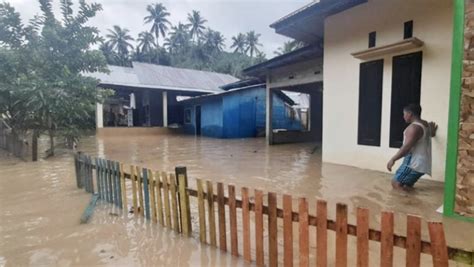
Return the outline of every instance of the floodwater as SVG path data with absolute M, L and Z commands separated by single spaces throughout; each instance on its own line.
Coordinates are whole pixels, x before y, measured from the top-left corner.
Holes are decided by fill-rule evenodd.
M 389 174 L 333 164 L 321 163 L 320 149 L 317 144 L 299 144 L 267 146 L 264 139 L 241 139 L 231 140 L 200 138 L 189 136 L 127 136 L 129 137 L 84 138 L 78 148 L 88 154 L 152 169 L 171 172 L 175 166 L 187 166 L 190 186 L 195 187 L 194 177 L 236 185 L 238 193 L 243 186 L 268 192 L 293 195 L 296 210 L 297 198 L 306 197 L 310 204 L 310 214 L 315 214 L 315 199 L 327 199 L 330 218 L 334 219 L 335 204 L 341 201 L 349 206 L 349 223 L 355 224 L 355 207 L 366 207 L 370 209 L 370 227 L 378 229 L 381 210 L 393 210 L 397 212 L 395 217 L 396 233 L 405 234 L 406 214 L 418 214 L 425 220 L 442 221 L 445 226 L 448 245 L 469 250 L 474 249 L 474 228 L 472 224 L 444 218 L 435 211 L 442 203 L 443 183 L 425 180 L 418 182 L 415 192 L 407 193 L 394 192 L 391 188 Z M 124 266 L 247 266 L 240 258 L 234 258 L 208 246 L 201 246 L 197 239 L 183 238 L 172 232 L 104 204 L 98 205 L 90 222 L 85 225 L 78 224 L 81 214 L 91 196 L 75 187 L 73 162 L 71 153 L 64 153 L 54 158 L 33 163 L 25 163 L 9 157 L 2 152 L 0 156 L 0 266 L 89 266 L 93 265 Z M 404 264 L 404 252 L 398 249 L 394 251 L 396 266 Z M 377 245 L 370 243 L 371 259 L 377 257 Z M 329 242 L 329 261 L 334 259 L 333 243 Z M 424 222 L 422 239 L 429 240 Z M 349 262 L 354 262 L 355 255 L 350 251 Z M 422 264 L 430 261 L 426 254 L 422 259 Z M 310 248 L 314 252 L 314 243 Z

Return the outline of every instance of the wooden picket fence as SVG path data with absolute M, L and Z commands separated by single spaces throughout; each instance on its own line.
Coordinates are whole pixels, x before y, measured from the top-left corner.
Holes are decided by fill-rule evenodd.
M 193 235 L 191 220 L 190 197 L 196 197 L 199 221 L 199 238 L 201 242 L 228 251 L 227 227 L 230 227 L 230 253 L 234 256 L 242 256 L 247 262 L 255 262 L 257 266 L 278 266 L 278 254 L 283 252 L 283 266 L 290 266 L 294 265 L 293 244 L 297 240 L 299 251 L 297 258 L 300 266 L 309 266 L 310 252 L 310 227 L 315 227 L 316 235 L 316 267 L 328 266 L 328 252 L 335 252 L 335 266 L 354 266 L 348 262 L 348 249 L 356 251 L 356 266 L 369 266 L 369 241 L 380 242 L 380 267 L 393 266 L 394 254 L 394 246 L 406 250 L 406 266 L 420 266 L 421 253 L 432 255 L 432 263 L 434 267 L 448 266 L 450 260 L 456 260 L 468 264 L 473 264 L 474 252 L 447 246 L 442 222 L 427 222 L 430 242 L 421 240 L 422 219 L 418 216 L 408 215 L 406 236 L 394 234 L 394 212 L 385 211 L 381 213 L 381 230 L 369 229 L 369 210 L 365 208 L 357 208 L 356 226 L 348 223 L 348 209 L 345 204 L 337 203 L 335 221 L 328 218 L 328 210 L 326 201 L 317 199 L 315 215 L 311 215 L 308 209 L 308 199 L 298 198 L 298 212 L 293 210 L 293 198 L 289 195 L 282 195 L 282 208 L 277 207 L 277 194 L 271 192 L 266 194 L 266 206 L 264 199 L 264 191 L 254 189 L 253 200 L 247 187 L 241 188 L 241 197 L 237 200 L 235 185 L 228 185 L 226 197 L 224 183 L 218 182 L 215 188 L 213 182 L 196 179 L 197 189 L 189 188 L 186 167 L 177 167 L 174 173 L 159 172 L 131 165 L 127 173 L 122 163 L 88 156 L 80 153 L 75 156 L 77 186 L 89 192 L 98 194 L 100 199 L 126 209 L 130 206 L 134 214 L 145 218 L 189 237 Z M 278 250 L 278 219 L 283 226 L 283 251 Z M 328 247 L 328 231 L 335 231 L 335 249 Z M 356 236 L 356 247 L 349 247 L 348 236 Z M 293 224 L 298 223 L 298 237 L 293 236 Z M 131 183 L 131 192 L 127 192 L 127 183 Z M 129 194 L 132 194 L 132 203 L 127 203 Z M 266 250 L 264 244 L 264 236 L 268 236 Z M 267 228 L 264 227 L 264 214 L 267 218 Z M 251 239 L 251 226 L 254 231 L 253 243 Z M 252 243 L 255 251 L 253 258 L 251 251 Z M 241 225 L 237 224 L 240 214 Z M 242 240 L 238 239 L 240 231 Z M 251 212 L 254 218 L 252 223 Z M 217 189 L 216 195 L 213 188 Z M 241 250 L 238 243 L 242 244 Z

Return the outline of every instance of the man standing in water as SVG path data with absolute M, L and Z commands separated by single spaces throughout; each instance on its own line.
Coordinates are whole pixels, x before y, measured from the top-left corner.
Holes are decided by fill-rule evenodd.
M 431 138 L 435 136 L 437 128 L 437 125 L 433 122 L 428 122 L 421 119 L 421 106 L 416 104 L 410 104 L 403 109 L 403 117 L 406 123 L 410 123 L 404 132 L 404 138 L 402 147 L 399 150 L 387 163 L 387 168 L 390 172 L 393 166 L 398 159 L 404 158 L 403 162 L 396 172 L 392 182 L 393 188 L 406 190 L 411 189 L 421 176 L 425 174 L 431 175 Z

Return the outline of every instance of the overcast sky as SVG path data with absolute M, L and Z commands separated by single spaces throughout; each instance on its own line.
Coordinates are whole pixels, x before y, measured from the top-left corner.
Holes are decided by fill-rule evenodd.
M 135 39 L 139 32 L 151 29 L 151 25 L 145 25 L 143 19 L 147 14 L 146 8 L 148 4 L 160 2 L 164 4 L 171 15 L 169 19 L 173 25 L 186 20 L 187 14 L 194 9 L 200 11 L 202 16 L 208 20 L 208 26 L 223 33 L 226 39 L 226 49 L 230 50 L 231 38 L 240 32 L 244 33 L 253 30 L 261 34 L 260 41 L 263 45 L 263 50 L 269 59 L 274 56 L 274 52 L 287 38 L 277 34 L 268 26 L 273 22 L 312 1 L 310 0 L 171 0 L 147 1 L 139 0 L 135 1 L 117 0 L 96 0 L 92 2 L 102 3 L 103 10 L 91 21 L 91 25 L 97 26 L 103 35 L 115 24 L 130 30 L 132 35 Z M 19 11 L 24 22 L 40 12 L 38 0 L 6 0 Z M 57 16 L 59 17 L 59 0 L 53 0 Z M 72 1 L 77 4 L 77 0 Z

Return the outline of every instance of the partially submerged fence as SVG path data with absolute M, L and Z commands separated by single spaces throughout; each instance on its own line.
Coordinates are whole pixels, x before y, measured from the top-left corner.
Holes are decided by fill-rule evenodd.
M 12 132 L 11 128 L 6 124 L 4 120 L 0 119 L 0 148 L 1 148 L 11 153 L 15 156 L 23 160 L 27 160 L 29 156 L 29 147 L 27 143 Z
M 190 197 L 196 197 L 199 221 L 199 238 L 201 242 L 228 251 L 228 237 L 230 241 L 230 251 L 233 256 L 242 256 L 248 262 L 254 261 L 259 266 L 278 266 L 279 253 L 283 253 L 283 266 L 293 266 L 295 260 L 302 266 L 309 266 L 310 250 L 310 229 L 314 227 L 316 234 L 316 266 L 328 266 L 328 252 L 335 252 L 335 266 L 351 266 L 356 264 L 348 263 L 348 249 L 355 251 L 357 266 L 369 266 L 369 241 L 380 243 L 380 266 L 393 266 L 395 246 L 405 250 L 406 266 L 420 266 L 421 253 L 431 255 L 433 267 L 448 266 L 449 260 L 459 260 L 467 264 L 473 264 L 473 252 L 447 246 L 442 222 L 427 222 L 431 242 L 421 240 L 422 219 L 418 216 L 408 215 L 406 236 L 394 234 L 394 212 L 385 211 L 381 213 L 381 230 L 369 229 L 369 209 L 357 208 L 356 226 L 348 223 L 348 207 L 344 204 L 336 204 L 336 220 L 329 219 L 327 204 L 324 200 L 316 201 L 316 215 L 311 215 L 308 209 L 308 199 L 298 198 L 298 212 L 293 210 L 293 198 L 289 195 L 283 195 L 281 208 L 277 206 L 278 195 L 274 193 L 268 193 L 265 205 L 264 191 L 254 190 L 254 197 L 249 196 L 250 190 L 245 187 L 241 188 L 241 198 L 237 199 L 235 186 L 228 184 L 226 197 L 224 184 L 219 182 L 215 188 L 212 181 L 196 180 L 197 189 L 189 188 L 186 168 L 177 167 L 174 173 L 159 172 L 131 165 L 126 173 L 123 163 L 77 154 L 75 159 L 77 186 L 97 196 L 102 200 L 128 210 L 129 205 L 134 214 L 145 218 L 189 237 L 192 236 Z M 331 230 L 335 235 L 335 249 L 328 246 L 328 234 Z M 279 223 L 282 227 L 283 251 L 278 250 Z M 354 236 L 356 240 L 355 247 L 349 247 L 348 236 Z M 293 245 L 297 240 L 300 255 L 294 255 Z M 298 236 L 293 236 L 293 224 L 298 223 Z M 132 203 L 128 204 L 128 195 L 132 194 Z M 264 227 L 264 214 L 267 218 L 267 227 Z M 254 216 L 253 223 L 250 218 L 252 212 Z M 268 243 L 264 246 L 265 235 Z M 251 253 L 253 243 L 255 253 Z M 238 232 L 242 232 L 240 241 Z M 228 236 L 227 227 L 231 228 Z M 216 187 L 217 194 L 213 193 Z M 240 251 L 239 241 L 242 245 Z

